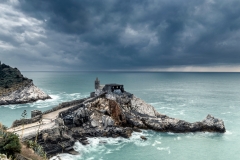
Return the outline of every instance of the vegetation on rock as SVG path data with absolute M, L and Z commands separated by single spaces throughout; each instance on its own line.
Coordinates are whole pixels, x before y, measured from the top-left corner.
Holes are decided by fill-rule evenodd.
M 18 135 L 17 135 L 13 133 L 8 132 L 4 129 L 6 129 L 1 123 L 0 126 L 0 153 L 4 154 L 8 156 L 14 157 L 15 155 L 15 153 L 20 153 L 21 151 L 21 146 Z
M 42 146 L 37 143 L 37 142 L 30 140 L 25 142 L 27 143 L 26 144 L 27 148 L 29 148 L 33 149 L 34 152 L 45 160 L 46 158 L 47 160 L 47 156 Z
M 10 93 L 15 90 L 19 89 L 26 86 L 30 83 L 32 82 L 32 80 L 27 78 L 22 75 L 20 71 L 16 68 L 13 68 L 9 66 L 4 64 L 0 64 L 0 96 L 6 95 Z

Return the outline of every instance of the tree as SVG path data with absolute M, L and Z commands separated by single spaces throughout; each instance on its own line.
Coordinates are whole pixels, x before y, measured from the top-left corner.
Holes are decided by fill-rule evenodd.
M 36 136 L 35 141 L 36 144 L 37 142 L 38 137 L 39 133 L 40 127 L 42 124 L 42 118 L 41 118 L 38 123 L 39 123 L 39 125 Z
M 21 140 L 23 137 L 24 127 L 24 123 L 27 116 L 27 111 L 25 109 L 21 115 L 22 117 L 22 131 Z
M 15 153 L 20 153 L 21 151 L 21 146 L 19 141 L 19 137 L 15 134 L 11 133 L 8 133 L 6 132 L 3 137 L 0 141 L 0 153 L 3 153 L 9 156 L 14 156 Z

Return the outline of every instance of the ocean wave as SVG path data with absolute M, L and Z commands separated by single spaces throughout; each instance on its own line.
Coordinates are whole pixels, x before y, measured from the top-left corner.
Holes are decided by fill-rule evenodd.
M 161 142 L 156 140 L 155 141 L 152 145 L 153 146 L 155 146 L 161 144 Z
M 163 104 L 163 102 L 151 102 L 153 103 L 148 103 L 153 106 L 156 105 Z
M 140 137 L 140 136 L 144 136 L 146 137 L 151 136 L 150 134 L 145 131 L 144 131 L 140 133 L 136 132 L 135 131 L 129 139 L 128 139 L 120 137 L 116 138 L 108 138 L 102 137 L 88 138 L 89 145 L 83 145 L 79 142 L 75 142 L 74 146 L 73 147 L 75 151 L 79 152 L 80 155 L 75 156 L 67 156 L 65 153 L 62 157 L 62 154 L 57 155 L 63 160 L 88 159 L 94 158 L 92 159 L 100 159 L 102 158 L 98 156 L 104 153 L 105 154 L 109 154 L 113 153 L 113 152 L 121 149 L 126 145 L 129 143 L 133 143 L 135 145 L 139 147 L 148 146 L 146 145 L 151 145 L 150 142 L 142 140 Z M 56 156 L 50 159 L 51 160 L 56 160 L 57 157 Z M 155 143 L 159 144 L 162 143 L 158 141 Z M 96 156 L 91 156 L 94 155 Z
M 32 103 L 20 104 L 4 105 L 1 107 L 7 107 L 11 109 L 26 108 L 26 107 L 35 108 L 47 108 L 56 106 L 60 103 L 68 101 L 76 100 L 77 99 L 85 98 L 89 95 L 78 93 L 73 93 L 69 94 L 69 93 L 62 92 L 60 93 L 54 94 L 50 94 L 51 99 L 42 100 L 38 100 L 38 101 Z
M 59 160 L 59 158 L 60 156 L 60 159 L 65 160 L 78 160 L 80 157 L 77 155 L 73 155 L 65 153 L 63 153 L 61 154 L 53 157 L 49 160 Z

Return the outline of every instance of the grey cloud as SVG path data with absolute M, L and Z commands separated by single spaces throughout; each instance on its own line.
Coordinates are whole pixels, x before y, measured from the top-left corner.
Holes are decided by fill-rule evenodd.
M 135 70 L 153 68 L 162 68 L 188 66 L 240 65 L 240 56 L 239 52 L 240 48 L 238 44 L 240 37 L 240 16 L 239 1 L 235 0 L 224 1 L 204 0 L 206 1 L 178 0 L 151 0 L 147 1 L 141 0 L 135 0 L 127 1 L 119 0 L 115 1 L 107 0 L 97 1 L 79 0 L 70 0 L 66 1 L 58 0 L 51 1 L 47 0 L 38 1 L 26 0 L 19 0 L 18 5 L 11 6 L 20 13 L 19 17 L 26 16 L 29 22 L 34 21 L 33 24 L 11 27 L 12 34 L 4 34 L 4 29 L 0 34 L 0 40 L 4 41 L 15 46 L 24 47 L 30 55 L 32 62 L 36 56 L 44 64 L 52 65 L 54 67 L 69 70 L 107 70 L 111 69 L 124 70 Z M 16 36 L 22 36 L 22 41 L 16 40 Z M 8 13 L 9 18 L 17 15 Z M 7 0 L 4 4 L 11 5 Z M 12 50 L 10 54 L 15 54 Z M 64 68 L 60 67 L 64 64 Z

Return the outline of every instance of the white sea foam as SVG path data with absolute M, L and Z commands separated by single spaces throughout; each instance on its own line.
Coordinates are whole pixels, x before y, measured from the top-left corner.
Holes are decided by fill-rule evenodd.
M 223 112 L 225 113 L 220 113 L 223 114 L 230 114 L 232 112 Z
M 65 160 L 77 160 L 81 157 L 77 155 L 65 154 L 67 153 L 61 153 L 63 154 L 58 154 L 58 155 L 51 158 L 50 160 L 59 160 L 59 158 L 60 156 L 60 159 Z
M 163 102 L 154 102 L 152 103 L 148 103 L 153 106 L 156 105 L 163 104 Z
M 11 109 L 24 108 L 24 106 L 20 105 L 7 105 L 3 107 L 7 107 Z M 26 105 L 25 107 L 27 107 Z
M 174 140 L 181 140 L 181 137 L 178 136 L 177 138 L 174 138 Z
M 232 135 L 234 133 L 230 132 L 232 131 L 226 130 L 225 134 L 228 135 Z
M 164 147 L 166 148 L 162 147 L 157 147 L 157 149 L 163 151 L 161 150 L 169 152 L 167 153 L 170 154 L 171 153 L 170 148 L 171 147 Z
M 53 99 L 49 99 L 48 101 L 54 101 L 60 99 L 60 96 L 58 95 L 51 95 L 49 96 Z
M 167 132 L 167 134 L 171 135 L 175 135 L 175 133 L 171 132 Z
M 184 114 L 185 110 L 182 110 L 180 111 L 179 112 L 180 115 L 185 115 L 185 112 Z
M 147 137 L 150 135 L 145 131 L 141 132 L 143 133 L 134 132 L 130 138 L 128 139 L 120 137 L 116 138 L 108 138 L 102 137 L 92 138 L 88 138 L 89 145 L 83 145 L 79 142 L 75 142 L 73 149 L 78 152 L 79 152 L 80 155 L 73 157 L 75 156 L 66 156 L 69 154 L 63 154 L 65 155 L 59 154 L 59 155 L 62 160 L 66 160 L 71 159 L 69 160 L 80 159 L 99 159 L 98 154 L 100 155 L 104 153 L 105 154 L 110 154 L 117 150 L 121 150 L 126 144 L 131 143 L 139 147 L 144 146 L 150 145 L 150 142 L 142 140 L 139 136 L 143 136 Z M 156 140 L 156 144 L 161 144 L 161 142 L 157 141 Z M 54 157 L 50 159 L 53 160 L 57 159 Z M 94 155 L 96 156 L 87 157 L 90 155 Z M 110 148 L 109 149 L 109 144 L 112 147 Z
M 153 146 L 155 146 L 161 144 L 161 142 L 156 140 L 152 145 Z

